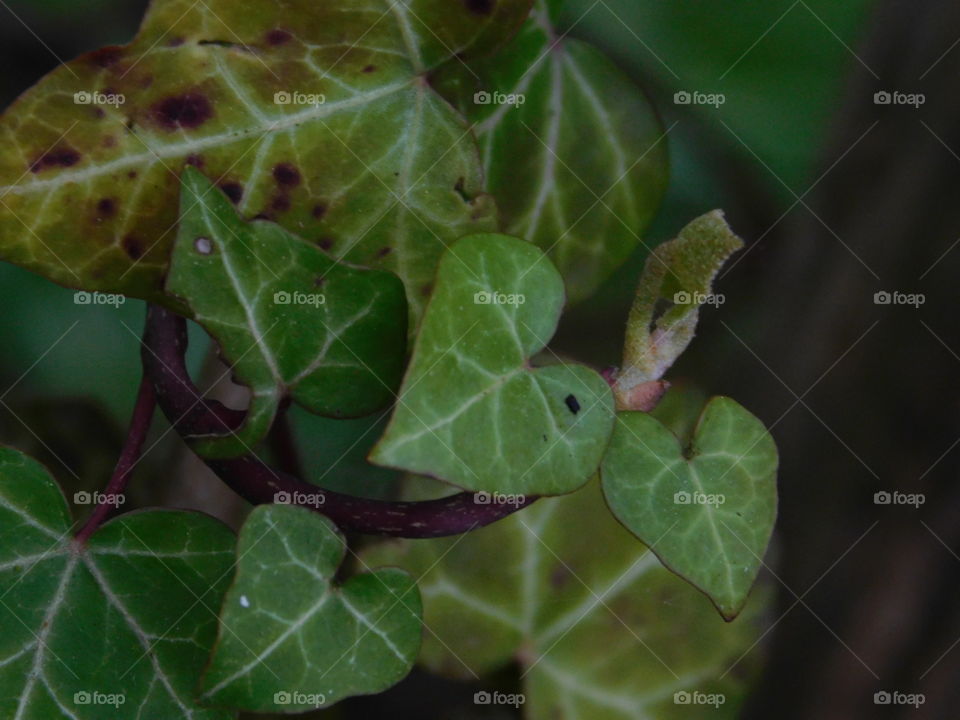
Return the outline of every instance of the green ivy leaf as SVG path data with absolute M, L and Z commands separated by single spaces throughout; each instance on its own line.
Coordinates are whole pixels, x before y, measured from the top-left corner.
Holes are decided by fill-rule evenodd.
M 722 693 L 726 702 L 708 714 L 721 720 L 735 718 L 757 664 L 747 653 L 760 634 L 759 620 L 768 597 L 756 597 L 745 614 L 733 623 L 723 623 L 705 598 L 667 570 L 610 516 L 596 482 L 572 495 L 541 500 L 525 510 L 461 538 L 390 543 L 374 548 L 363 556 L 368 564 L 397 563 L 417 576 L 423 597 L 427 629 L 419 661 L 431 671 L 460 678 L 482 677 L 516 663 L 521 674 L 527 720 L 620 720 L 624 718 L 687 718 L 689 708 L 674 705 L 674 692 Z M 513 691 L 486 685 L 487 690 Z
M 440 60 L 485 49 L 509 36 L 527 9 L 530 0 L 452 3 L 447 0 L 350 0 L 334 3 L 299 0 L 247 3 L 230 0 L 153 0 L 137 37 L 128 46 L 103 48 L 55 69 L 0 116 L 0 256 L 66 285 L 113 292 L 169 303 L 160 291 L 176 224 L 180 174 L 186 165 L 197 165 L 230 194 L 245 217 L 265 216 L 348 261 L 393 270 L 405 281 L 413 319 L 425 303 L 437 260 L 445 245 L 467 233 L 496 229 L 495 207 L 482 190 L 482 169 L 476 143 L 464 121 L 425 81 L 425 73 Z
M 0 716 L 20 720 L 58 718 L 101 720 L 106 716 L 227 720 L 233 713 L 201 708 L 193 700 L 194 686 L 213 644 L 217 610 L 232 572 L 234 538 L 227 528 L 211 518 L 194 513 L 156 511 L 127 514 L 105 524 L 81 548 L 72 540 L 70 515 L 62 493 L 42 466 L 16 451 L 0 447 L 0 615 L 4 631 L 0 637 Z
M 434 295 L 426 313 L 394 414 L 384 435 L 370 455 L 375 463 L 435 477 L 470 490 L 519 494 L 563 494 L 583 485 L 596 469 L 609 438 L 613 421 L 613 398 L 607 383 L 595 372 L 583 366 L 559 364 L 533 369 L 528 359 L 546 346 L 555 331 L 563 305 L 563 280 L 548 258 L 532 244 L 502 235 L 478 235 L 461 239 L 441 258 Z
M 255 508 L 241 530 L 237 550 L 237 577 L 226 597 L 222 611 L 219 637 L 211 662 L 202 682 L 202 699 L 210 703 L 257 711 L 292 712 L 331 704 L 347 696 L 380 692 L 402 679 L 409 671 L 419 651 L 422 613 L 420 597 L 414 580 L 404 571 L 389 567 L 355 576 L 338 588 L 332 581 L 347 549 L 343 538 L 331 521 L 309 510 L 293 506 L 271 505 Z
M 452 61 L 438 70 L 434 82 L 475 125 L 487 174 L 487 188 L 496 198 L 504 220 L 504 232 L 530 240 L 546 251 L 562 272 L 572 302 L 588 296 L 632 253 L 662 200 L 668 180 L 668 154 L 662 124 L 642 91 L 600 51 L 578 40 L 557 36 L 543 3 L 538 3 L 529 21 L 502 52 L 468 65 Z
M 712 294 L 712 283 L 719 269 L 732 254 L 743 247 L 743 242 L 731 231 L 720 210 L 715 210 L 692 221 L 680 231 L 678 237 L 657 247 L 647 260 L 628 319 L 622 369 L 614 386 L 619 408 L 626 410 L 649 410 L 649 399 L 652 389 L 689 344 L 694 335 L 701 306 L 705 304 L 721 305 L 724 297 Z
M 390 403 L 404 371 L 407 311 L 402 283 L 389 272 L 365 270 L 336 263 L 321 250 L 268 221 L 244 222 L 226 197 L 194 168 L 186 169 L 181 203 L 183 211 L 166 288 L 187 302 L 196 319 L 218 342 L 238 381 L 248 386 L 252 394 L 246 421 L 238 433 L 195 442 L 198 453 L 219 457 L 243 454 L 267 434 L 282 400 L 288 395 L 314 413 L 337 417 L 353 417 L 368 414 Z
M 742 609 L 759 570 L 775 522 L 777 501 L 776 480 L 778 457 L 774 441 L 760 421 L 730 398 L 715 397 L 708 403 L 701 416 L 689 447 L 685 452 L 675 436 L 657 420 L 642 412 L 620 413 L 612 440 L 601 467 L 604 492 L 612 512 L 627 528 L 654 550 L 666 566 L 707 594 L 725 618 L 734 618 Z

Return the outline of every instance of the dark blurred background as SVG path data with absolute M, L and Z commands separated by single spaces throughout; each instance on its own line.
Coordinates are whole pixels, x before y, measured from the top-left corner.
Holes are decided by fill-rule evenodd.
M 710 0 L 571 0 L 567 21 L 572 35 L 597 43 L 650 92 L 669 130 L 673 172 L 668 198 L 647 238 L 650 246 L 669 238 L 694 216 L 719 206 L 748 245 L 722 273 L 718 289 L 727 303 L 703 313 L 700 335 L 669 377 L 688 380 L 705 393 L 731 395 L 762 418 L 771 429 L 781 450 L 780 496 L 773 582 L 781 591 L 763 647 L 769 662 L 745 717 L 797 719 L 956 718 L 960 704 L 960 448 L 960 330 L 956 316 L 960 246 L 960 5 L 954 0 L 771 0 L 765 3 Z M 76 306 L 71 292 L 6 264 L 0 268 L 0 438 L 42 458 L 68 489 L 101 485 L 115 458 L 138 382 L 143 303 L 129 300 L 121 309 Z M 146 2 L 139 0 L 0 0 L 0 105 L 5 105 L 63 59 L 132 37 Z M 597 365 L 617 364 L 626 311 L 643 258 L 641 250 L 592 301 L 569 312 L 555 345 Z M 241 506 L 186 455 L 163 425 L 154 433 L 154 461 L 142 464 L 136 485 L 143 501 L 163 500 L 194 507 L 215 507 L 229 521 Z M 332 456 L 346 459 L 323 483 L 376 495 L 381 475 L 363 467 L 364 448 L 376 434 L 376 419 L 335 423 L 296 416 L 314 480 Z M 416 717 L 434 718 L 444 693 L 457 694 L 415 674 L 404 693 L 424 702 Z M 920 708 L 875 706 L 875 691 L 923 692 L 927 701 Z M 722 107 L 675 105 L 672 95 L 681 90 L 725 94 Z M 874 504 L 877 491 L 924 494 L 922 507 Z M 878 91 L 924 94 L 921 107 L 874 104 Z M 878 291 L 924 294 L 922 306 L 875 304 Z M 217 377 L 199 334 L 190 349 L 196 373 Z M 360 700 L 337 711 L 346 717 L 381 716 L 383 705 Z

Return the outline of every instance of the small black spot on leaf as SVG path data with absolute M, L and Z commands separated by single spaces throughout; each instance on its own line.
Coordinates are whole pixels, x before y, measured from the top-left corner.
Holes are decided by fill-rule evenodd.
M 223 191 L 230 200 L 235 204 L 239 203 L 243 196 L 243 185 L 237 182 L 226 182 L 220 186 Z
M 131 235 L 127 235 L 122 242 L 122 246 L 127 255 L 134 260 L 140 259 L 144 254 L 144 246 L 141 240 Z
M 496 0 L 464 0 L 464 3 L 468 10 L 473 13 L 479 15 L 490 15 L 496 7 Z
M 97 210 L 98 218 L 102 219 L 111 217 L 115 214 L 116 206 L 114 199 L 110 198 L 102 198 L 97 205 Z
M 204 164 L 204 160 L 202 156 L 196 154 L 192 154 L 187 157 L 185 161 L 187 165 L 192 166 L 198 168 L 202 168 Z
M 273 29 L 268 32 L 266 36 L 266 40 L 269 45 L 276 46 L 287 43 L 292 37 L 291 33 L 282 29 Z
M 326 251 L 330 250 L 333 246 L 334 242 L 333 238 L 329 237 L 322 237 L 318 242 L 319 247 Z
M 571 412 L 571 413 L 576 414 L 580 411 L 581 407 L 578 401 L 574 395 L 570 393 L 565 399 L 565 403 Z
M 377 69 L 374 65 L 370 64 L 370 65 L 365 66 L 362 71 L 365 73 L 369 73 L 373 72 Z
M 392 250 L 392 248 L 388 247 L 382 247 L 378 252 L 378 256 L 380 257 L 384 257 L 389 254 Z
M 30 169 L 33 173 L 38 173 L 45 169 L 53 167 L 70 167 L 77 164 L 81 158 L 81 154 L 72 148 L 66 147 L 62 147 L 49 150 L 35 160 Z
M 294 187 L 300 184 L 301 180 L 301 176 L 296 167 L 289 163 L 278 163 L 273 170 L 273 176 L 275 180 L 279 185 L 287 187 Z
M 313 208 L 312 213 L 313 217 L 317 219 L 323 218 L 327 211 L 327 205 L 323 203 L 317 203 Z
M 153 107 L 152 112 L 153 117 L 159 124 L 168 129 L 173 130 L 180 128 L 190 129 L 198 127 L 208 120 L 213 114 L 213 108 L 208 98 L 204 94 L 196 92 L 189 92 L 180 95 L 169 97 L 156 103 Z
M 291 205 L 289 197 L 283 194 L 279 194 L 274 196 L 271 202 L 271 209 L 278 212 L 285 212 L 289 210 Z

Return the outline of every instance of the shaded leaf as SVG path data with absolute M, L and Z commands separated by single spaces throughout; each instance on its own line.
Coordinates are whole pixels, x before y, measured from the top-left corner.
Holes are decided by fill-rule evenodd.
M 527 242 L 501 235 L 478 235 L 461 239 L 441 258 L 434 295 L 426 313 L 392 419 L 370 458 L 376 463 L 434 477 L 471 490 L 517 494 L 562 494 L 583 485 L 596 469 L 611 432 L 613 401 L 607 382 L 585 366 L 558 364 L 532 369 L 528 359 L 545 347 L 555 331 L 563 305 L 563 281 L 543 252 Z
M 241 530 L 237 550 L 237 576 L 224 601 L 218 642 L 201 687 L 204 701 L 255 711 L 291 712 L 331 704 L 347 696 L 380 692 L 402 679 L 409 671 L 419 650 L 422 610 L 416 584 L 407 573 L 392 567 L 354 576 L 339 587 L 332 582 L 346 551 L 345 541 L 331 521 L 306 509 L 282 504 L 256 507 Z
M 417 576 L 424 600 L 426 632 L 420 662 L 431 671 L 459 678 L 481 677 L 488 691 L 514 692 L 491 686 L 484 677 L 516 662 L 522 679 L 524 717 L 533 720 L 622 720 L 626 718 L 678 718 L 701 717 L 674 703 L 674 692 L 722 693 L 725 701 L 717 710 L 700 705 L 696 711 L 718 718 L 735 718 L 757 665 L 755 656 L 742 657 L 759 637 L 761 612 L 768 598 L 756 597 L 747 612 L 733 623 L 723 623 L 705 598 L 667 570 L 609 514 L 596 482 L 569 496 L 541 500 L 525 510 L 461 538 L 390 543 L 374 548 L 363 556 L 366 564 L 397 563 Z
M 715 397 L 708 403 L 701 416 L 688 449 L 683 449 L 675 436 L 657 420 L 642 412 L 620 413 L 611 443 L 601 466 L 604 492 L 612 512 L 627 528 L 653 549 L 666 565 L 708 595 L 725 618 L 733 618 L 740 612 L 757 576 L 775 522 L 777 502 L 776 477 L 778 454 L 773 440 L 761 422 L 730 398 Z
M 466 233 L 495 229 L 494 204 L 482 192 L 482 171 L 476 145 L 461 117 L 424 82 L 423 73 L 454 51 L 483 50 L 511 34 L 528 1 L 506 0 L 496 3 L 451 3 L 446 0 L 351 0 L 339 4 L 310 0 L 237 2 L 229 1 L 154 0 L 135 39 L 129 46 L 104 48 L 55 69 L 0 116 L 0 256 L 64 284 L 169 302 L 160 291 L 176 224 L 180 174 L 185 165 L 197 165 L 231 195 L 246 218 L 263 215 L 349 261 L 394 270 L 405 282 L 414 319 L 425 301 L 435 266 L 444 245 Z M 496 8 L 492 15 L 475 12 L 479 6 Z
M 619 408 L 647 410 L 645 401 L 651 385 L 655 385 L 687 347 L 694 336 L 700 308 L 704 304 L 722 304 L 723 297 L 712 294 L 712 282 L 726 259 L 744 245 L 730 229 L 719 210 L 715 210 L 691 222 L 680 231 L 678 237 L 657 247 L 647 260 L 628 319 L 622 369 L 614 386 Z
M 338 417 L 365 415 L 389 404 L 400 381 L 404 363 L 407 315 L 403 286 L 393 274 L 340 265 L 321 251 L 269 221 L 243 222 L 226 197 L 197 170 L 189 167 L 184 174 L 183 212 L 166 287 L 186 302 L 198 322 L 216 338 L 238 381 L 250 387 L 252 395 L 245 425 L 235 434 L 194 443 L 200 453 L 219 457 L 244 454 L 267 434 L 282 400 L 288 395 L 314 413 Z
M 224 525 L 203 515 L 170 511 L 152 511 L 124 515 L 102 526 L 82 548 L 71 540 L 72 526 L 64 497 L 42 466 L 16 451 L 2 447 L 0 455 L 0 609 L 4 630 L 0 638 L 0 716 L 19 720 L 59 718 L 74 720 L 100 720 L 106 716 L 226 720 L 232 713 L 198 707 L 193 700 L 193 689 L 213 643 L 217 610 L 232 571 L 234 537 Z
M 571 302 L 587 297 L 633 252 L 661 201 L 668 179 L 667 147 L 662 125 L 642 91 L 602 53 L 586 43 L 558 35 L 540 2 L 530 18 L 508 47 L 490 58 L 468 64 L 450 62 L 438 71 L 434 82 L 475 124 L 487 174 L 487 190 L 495 196 L 504 220 L 504 232 L 530 240 L 547 252 L 563 275 Z

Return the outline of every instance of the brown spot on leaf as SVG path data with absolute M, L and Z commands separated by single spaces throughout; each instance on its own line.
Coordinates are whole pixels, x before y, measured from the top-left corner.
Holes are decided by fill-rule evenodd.
M 142 241 L 134 236 L 128 235 L 122 240 L 122 246 L 127 255 L 134 260 L 140 259 L 145 253 L 144 245 Z
M 105 219 L 113 216 L 116 211 L 116 201 L 112 198 L 102 198 L 97 204 L 97 215 L 98 219 Z
M 90 62 L 97 67 L 102 68 L 108 68 L 116 64 L 124 56 L 124 49 L 118 46 L 110 46 L 99 49 L 93 52 L 88 55 Z
M 127 173 L 127 177 L 130 179 L 135 179 L 138 177 L 138 173 L 136 170 L 132 170 Z
M 429 283 L 422 286 L 420 291 L 422 296 L 427 297 L 431 295 L 433 288 L 433 284 Z
M 196 154 L 192 154 L 187 157 L 185 161 L 186 165 L 192 166 L 198 168 L 202 168 L 204 165 L 204 160 L 202 156 Z
M 367 73 L 375 72 L 376 68 L 374 65 L 370 64 L 370 65 L 365 66 L 362 71 L 362 72 Z
M 277 212 L 285 212 L 289 210 L 291 205 L 289 197 L 284 194 L 276 194 L 271 201 L 271 209 Z
M 496 6 L 496 0 L 464 0 L 464 3 L 467 9 L 471 12 L 478 15 L 491 15 Z
M 320 248 L 326 251 L 330 250 L 333 246 L 334 242 L 333 238 L 327 236 L 322 238 L 317 242 Z
M 325 283 L 325 277 L 321 276 L 319 276 L 314 279 L 313 283 L 315 287 L 322 287 Z
M 317 203 L 313 208 L 312 213 L 313 217 L 317 219 L 323 218 L 327 211 L 327 205 L 323 203 Z
M 189 92 L 183 94 L 169 97 L 157 102 L 152 108 L 152 116 L 160 125 L 170 130 L 181 128 L 191 129 L 198 127 L 208 120 L 213 114 L 213 108 L 207 96 L 198 92 Z
M 220 185 L 223 191 L 231 201 L 235 204 L 239 203 L 243 196 L 243 185 L 237 182 L 227 182 Z
M 392 248 L 388 247 L 382 247 L 378 252 L 378 257 L 384 257 L 389 254 L 392 250 Z
M 266 35 L 266 41 L 269 45 L 276 46 L 287 43 L 292 37 L 291 33 L 282 29 L 272 29 Z
M 31 165 L 30 170 L 35 173 L 39 173 L 43 170 L 54 167 L 70 167 L 77 164 L 81 158 L 80 153 L 74 149 L 66 146 L 54 148 L 47 151 L 35 160 Z
M 301 180 L 301 176 L 296 167 L 289 163 L 278 163 L 273 170 L 273 176 L 275 180 L 279 185 L 287 187 L 294 187 L 300 184 Z

